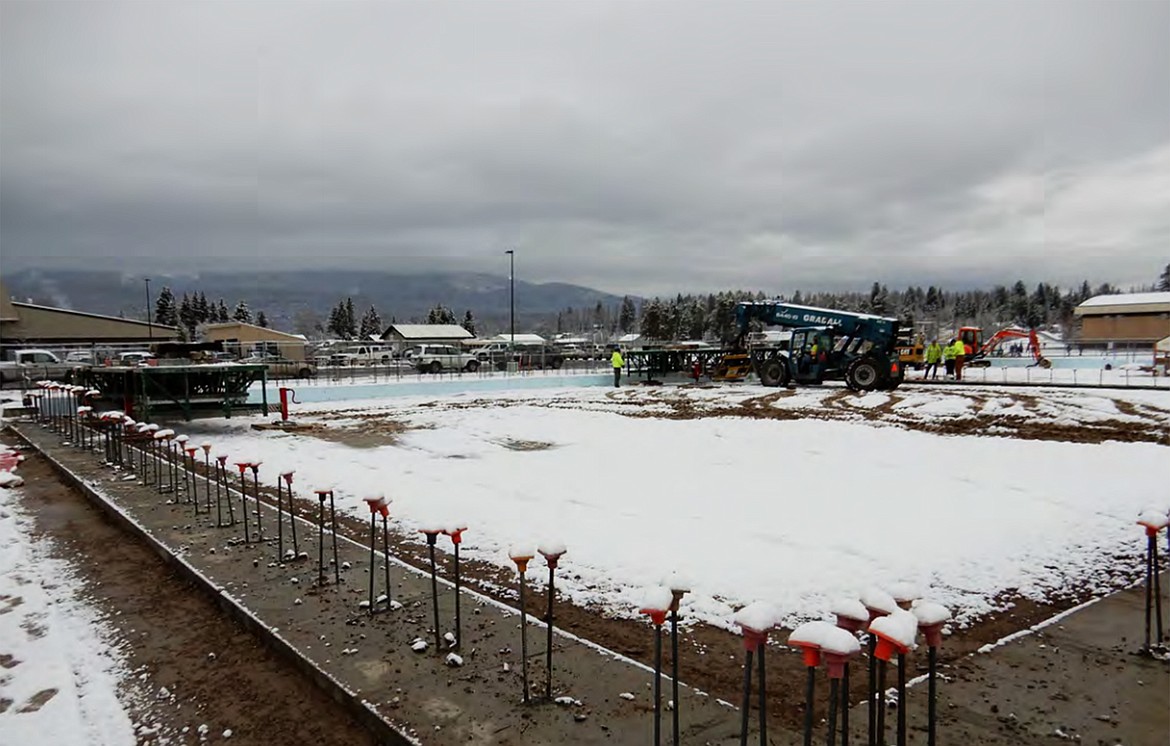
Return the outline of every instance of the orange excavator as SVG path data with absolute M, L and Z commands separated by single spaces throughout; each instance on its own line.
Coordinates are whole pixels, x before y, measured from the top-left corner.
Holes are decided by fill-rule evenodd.
M 1041 354 L 1041 346 L 1035 329 L 1027 330 L 1015 328 L 1006 328 L 998 331 L 985 341 L 983 339 L 983 330 L 978 327 L 960 327 L 959 336 L 964 345 L 975 351 L 965 361 L 965 366 L 978 367 L 989 367 L 991 363 L 990 357 L 993 351 L 1006 339 L 1028 339 L 1027 349 L 1034 359 L 1034 365 L 1047 369 L 1051 367 L 1051 362 Z

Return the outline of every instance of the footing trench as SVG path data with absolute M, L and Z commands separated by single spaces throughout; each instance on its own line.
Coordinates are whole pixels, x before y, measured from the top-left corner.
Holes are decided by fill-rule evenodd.
M 391 559 L 392 609 L 372 615 L 358 605 L 367 599 L 369 548 L 338 536 L 338 584 L 330 558 L 324 584 L 318 581 L 317 522 L 298 519 L 301 560 L 281 561 L 276 541 L 276 507 L 247 500 L 250 520 L 259 517 L 266 530 L 263 540 L 244 541 L 243 524 L 217 528 L 215 513 L 199 513 L 178 494 L 164 493 L 100 462 L 102 454 L 62 444 L 60 434 L 24 423 L 12 430 L 46 457 L 63 478 L 194 585 L 210 595 L 218 606 L 340 703 L 382 743 L 470 744 L 652 743 L 652 671 L 617 654 L 556 629 L 551 700 L 546 697 L 545 634 L 529 634 L 528 667 L 532 695 L 530 705 L 522 702 L 519 611 L 467 590 L 462 590 L 462 638 L 457 650 L 444 640 L 442 650 L 435 650 L 430 576 Z M 739 724 L 735 709 L 684 686 L 678 703 L 681 740 L 692 743 L 738 744 Z M 454 628 L 454 588 L 441 580 L 438 609 L 443 633 Z M 375 577 L 381 593 L 383 569 L 379 556 Z M 411 649 L 420 640 L 432 641 L 424 652 Z M 325 532 L 326 556 L 332 555 L 331 534 Z M 240 513 L 240 494 L 230 493 Z M 284 541 L 289 545 L 287 514 Z M 545 626 L 529 616 L 532 626 Z

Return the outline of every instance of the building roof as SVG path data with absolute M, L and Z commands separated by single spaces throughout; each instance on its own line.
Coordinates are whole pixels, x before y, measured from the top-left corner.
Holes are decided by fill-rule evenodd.
M 96 319 L 108 320 L 166 331 L 168 330 L 178 332 L 177 328 L 156 323 L 101 314 L 78 311 L 74 310 L 13 301 L 10 305 L 19 313 L 19 309 L 25 308 Z
M 1093 315 L 1127 313 L 1149 313 L 1170 312 L 1170 292 L 1151 292 L 1147 293 L 1139 293 L 1104 295 L 1095 296 L 1084 301 L 1075 310 L 1076 315 Z
M 391 324 L 382 338 L 391 334 L 395 334 L 405 340 L 462 340 L 471 338 L 475 336 L 460 325 L 442 324 Z
M 539 335 L 527 333 L 523 334 L 517 333 L 514 337 L 515 343 L 526 344 L 541 344 L 545 342 L 544 338 Z M 513 341 L 513 336 L 509 333 L 501 333 L 492 338 L 504 342 L 509 342 Z
M 299 341 L 306 341 L 306 337 L 303 335 L 284 332 L 267 327 L 262 327 L 257 325 L 239 321 L 231 321 L 227 322 L 205 324 L 201 327 L 204 331 L 223 330 L 243 328 L 248 328 L 261 331 L 267 334 L 271 334 L 286 337 Z
M 628 333 L 621 336 L 617 339 L 617 342 L 622 343 L 631 343 L 640 340 L 642 337 L 642 335 L 638 333 Z

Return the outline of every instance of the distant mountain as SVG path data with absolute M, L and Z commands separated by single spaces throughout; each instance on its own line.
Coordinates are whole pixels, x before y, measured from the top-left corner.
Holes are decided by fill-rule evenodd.
M 253 312 L 264 311 L 273 327 L 291 331 L 311 323 L 312 318 L 324 320 L 340 299 L 352 298 L 359 317 L 372 304 L 387 324 L 393 318 L 400 322 L 421 321 L 436 304 L 447 306 L 460 320 L 469 309 L 484 333 L 504 330 L 509 324 L 509 278 L 478 273 L 443 273 L 401 274 L 377 272 L 303 270 L 299 271 L 181 274 L 172 276 L 150 275 L 150 291 L 154 298 L 165 285 L 180 299 L 184 293 L 204 293 L 210 301 L 224 300 L 230 311 L 240 299 L 246 301 Z M 22 270 L 2 276 L 7 290 L 17 300 L 131 318 L 145 318 L 146 288 L 143 276 L 111 271 L 59 270 Z M 567 283 L 532 283 L 517 280 L 515 287 L 517 329 L 555 328 L 556 314 L 568 308 L 591 313 L 600 302 L 607 317 L 615 316 L 623 297 Z

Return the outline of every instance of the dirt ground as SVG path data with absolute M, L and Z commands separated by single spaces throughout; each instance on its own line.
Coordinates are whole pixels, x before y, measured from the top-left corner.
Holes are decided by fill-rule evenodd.
M 1149 425 L 1107 420 L 1075 426 L 1033 422 L 1021 416 L 915 420 L 893 409 L 904 398 L 895 393 L 881 406 L 868 408 L 849 405 L 856 396 L 844 389 L 832 391 L 816 408 L 786 409 L 772 405 L 795 393 L 789 389 L 747 399 L 735 407 L 707 402 L 666 390 L 651 396 L 629 396 L 634 389 L 609 393 L 608 398 L 625 406 L 620 412 L 626 416 L 683 419 L 730 417 L 782 419 L 866 420 L 934 433 L 962 435 L 984 434 L 994 426 L 997 436 L 1096 443 L 1109 440 L 1154 442 L 1170 445 L 1170 433 L 1161 420 L 1167 413 L 1152 407 L 1118 402 L 1123 412 L 1148 416 Z M 681 636 L 679 661 L 681 679 L 725 701 L 738 702 L 742 688 L 742 638 L 721 629 L 702 624 L 686 626 Z M 990 615 L 948 639 L 940 660 L 944 666 L 985 644 L 1033 624 L 1086 599 L 1071 587 L 1063 598 L 1042 604 L 1007 593 L 1000 600 L 1004 611 Z M 604 611 L 558 601 L 553 612 L 560 627 L 652 666 L 653 642 L 644 623 L 607 617 Z M 322 421 L 298 434 L 363 447 L 391 444 L 414 425 L 396 419 L 393 408 L 381 412 L 328 412 L 313 418 Z M 787 726 L 799 728 L 804 716 L 801 660 L 798 654 L 778 644 L 769 665 L 777 683 L 769 691 L 769 712 Z M 513 605 L 518 604 L 514 573 L 490 564 L 464 560 L 463 565 L 466 582 L 480 592 Z M 429 566 L 425 547 L 413 536 L 391 534 L 392 552 L 420 569 Z M 967 391 L 977 412 L 987 400 L 1010 398 L 1030 411 L 1041 405 L 1035 394 Z M 424 410 L 512 406 L 519 403 L 505 399 L 428 402 Z M 341 530 L 358 542 L 364 541 L 369 527 L 363 520 L 339 517 Z M 580 408 L 587 405 L 576 399 L 551 399 L 540 402 L 522 401 L 525 406 Z M 1119 567 L 1128 563 L 1118 563 L 1114 583 L 1119 588 L 1138 580 Z M 543 595 L 535 593 L 527 612 L 544 618 Z M 863 675 L 851 678 L 855 701 L 863 697 L 867 683 Z M 819 718 L 828 713 L 824 691 L 815 712 Z M 508 447 L 537 449 L 548 444 L 518 442 Z M 304 511 L 316 511 L 316 502 L 300 499 Z M 786 639 L 787 630 L 780 630 L 773 639 Z M 275 505 L 274 487 L 266 496 Z M 670 666 L 670 653 L 667 645 L 665 666 Z
M 141 645 L 135 640 L 135 658 L 152 672 L 152 681 L 189 696 L 192 706 L 223 714 L 223 722 L 241 722 L 240 736 L 248 736 L 243 724 L 251 722 L 256 743 L 276 742 L 266 723 L 291 724 L 286 733 L 309 734 L 282 702 L 304 702 L 308 696 L 323 698 L 306 683 L 304 695 L 291 691 L 298 678 L 290 673 L 276 674 L 281 664 L 245 640 L 249 635 L 220 619 L 210 604 L 183 592 L 182 583 L 172 577 L 174 601 L 162 604 L 141 590 L 152 586 L 131 578 L 142 558 L 118 564 L 117 556 L 134 551 L 113 539 L 118 532 L 91 510 L 78 541 L 93 533 L 85 551 L 92 553 L 99 573 L 115 573 L 111 578 L 94 578 L 107 588 L 111 603 L 134 604 L 138 615 L 155 619 L 136 623 L 134 628 L 148 630 Z M 1043 423 L 1021 416 L 976 416 L 960 419 L 916 420 L 893 409 L 904 397 L 894 392 L 886 403 L 870 408 L 851 406 L 853 395 L 843 390 L 830 392 L 815 409 L 789 409 L 773 406 L 793 392 L 779 391 L 731 405 L 700 401 L 669 392 L 635 398 L 623 391 L 609 394 L 626 416 L 683 419 L 730 417 L 867 421 L 942 434 L 994 434 L 1002 437 L 1094 443 L 1109 441 L 1170 443 L 1165 410 L 1118 401 L 1121 412 L 1143 418 L 1140 423 L 1105 420 L 1073 425 Z M 742 641 L 739 636 L 703 624 L 684 628 L 679 658 L 680 676 L 686 682 L 721 699 L 738 703 L 742 685 Z M 1003 610 L 948 638 L 940 659 L 945 673 L 951 664 L 984 644 L 1034 624 L 1084 600 L 1073 587 L 1064 598 L 1045 605 L 1007 595 L 1002 599 Z M 646 624 L 607 617 L 602 611 L 559 602 L 555 606 L 556 625 L 644 663 L 652 664 L 653 643 Z M 337 424 L 310 428 L 300 434 L 365 447 L 390 444 L 411 426 L 387 412 L 325 413 L 320 420 Z M 769 657 L 769 708 L 772 718 L 797 729 L 803 721 L 803 667 L 798 654 L 777 644 Z M 515 606 L 514 574 L 491 564 L 463 561 L 465 582 L 483 593 Z M 274 676 L 285 693 L 283 697 L 224 695 L 224 680 L 211 677 L 236 662 L 255 671 L 247 681 L 259 694 L 269 690 L 266 677 Z M 392 552 L 420 569 L 429 566 L 425 546 L 413 536 L 392 535 Z M 977 412 L 987 400 L 1011 398 L 1030 412 L 1041 405 L 1034 394 L 969 391 Z M 226 650 L 223 640 L 234 640 L 230 661 L 222 655 L 214 666 L 208 666 L 201 651 L 192 662 L 176 663 L 168 650 Z M 436 409 L 512 406 L 508 400 L 470 400 L 437 404 Z M 363 520 L 343 518 L 339 529 L 361 543 L 369 528 Z M 180 646 L 160 638 L 159 630 L 173 627 L 186 637 L 203 632 Z M 330 737 L 358 727 L 352 724 L 321 726 L 322 716 L 311 719 Z M 81 501 L 58 486 L 49 506 Z M 528 612 L 542 618 L 544 598 L 540 592 L 531 595 Z M 581 408 L 582 402 L 552 398 L 537 406 Z M 269 712 L 259 718 L 252 705 L 242 711 L 240 701 L 268 703 Z M 852 678 L 855 703 L 863 697 L 865 675 Z M 1119 570 L 1115 582 L 1119 588 L 1137 579 Z M 536 450 L 549 444 L 518 442 L 508 447 Z M 317 502 L 299 498 L 300 511 L 315 512 Z M 815 709 L 818 720 L 827 713 L 823 690 Z M 191 724 L 170 716 L 172 729 Z M 362 742 L 351 737 L 319 743 Z M 275 488 L 267 490 L 266 499 L 275 505 Z M 233 682 L 244 675 L 239 670 L 226 680 Z M 780 631 L 773 639 L 784 640 L 787 631 Z M 51 527 L 53 508 L 44 519 Z M 291 709 L 303 713 L 310 708 L 296 706 Z M 205 620 L 192 626 L 188 618 Z M 243 653 L 255 657 L 243 663 Z M 671 664 L 666 645 L 666 668 Z M 34 460 L 29 470 L 41 468 Z M 176 690 L 170 682 L 182 682 Z
M 189 586 L 140 543 L 129 539 L 78 493 L 64 485 L 44 460 L 31 455 L 22 466 L 26 497 L 22 504 L 35 520 L 36 531 L 52 540 L 54 552 L 71 561 L 82 576 L 93 604 L 115 621 L 133 675 L 122 694 L 138 730 L 140 744 L 199 743 L 198 726 L 208 724 L 209 742 L 221 742 L 223 732 L 230 728 L 232 744 L 312 743 L 338 746 L 376 743 L 365 730 L 291 666 L 262 647 L 253 635 L 228 620 L 204 594 Z M 16 440 L 6 435 L 2 441 L 14 445 Z

